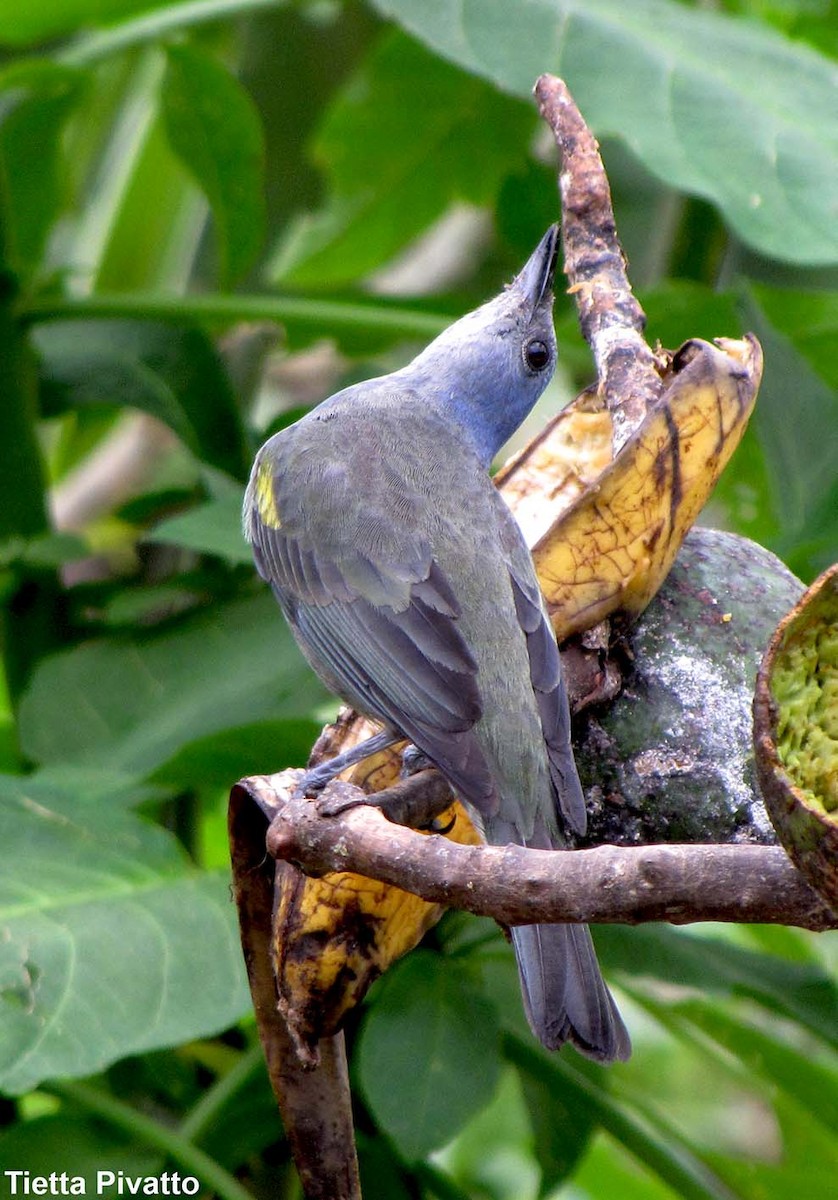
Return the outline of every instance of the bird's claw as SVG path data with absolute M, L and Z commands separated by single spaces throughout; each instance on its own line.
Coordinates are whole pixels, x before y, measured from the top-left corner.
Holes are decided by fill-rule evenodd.
M 444 821 L 440 817 L 436 817 L 422 827 L 425 830 L 429 833 L 445 836 L 454 828 L 457 819 L 456 814 Z
M 342 780 L 336 779 L 330 782 L 316 799 L 316 804 L 318 815 L 326 817 L 336 817 L 353 808 L 371 804 L 371 798 L 361 791 L 357 786 Z

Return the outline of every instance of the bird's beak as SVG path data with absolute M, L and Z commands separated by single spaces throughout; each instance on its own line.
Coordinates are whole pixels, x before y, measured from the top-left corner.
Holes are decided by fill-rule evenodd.
M 555 223 L 547 231 L 529 259 L 513 282 L 512 286 L 522 292 L 534 310 L 551 296 L 559 245 L 559 227 Z

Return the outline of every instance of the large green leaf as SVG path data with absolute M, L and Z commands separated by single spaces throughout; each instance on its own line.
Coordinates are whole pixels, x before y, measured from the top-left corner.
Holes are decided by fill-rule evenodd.
M 753 286 L 752 292 L 764 314 L 781 334 L 789 339 L 819 377 L 834 390 L 838 392 L 838 357 L 834 352 L 838 334 L 838 291 L 803 291 L 785 288 L 763 286 Z
M 370 1138 L 359 1132 L 358 1139 L 359 1172 L 364 1200 L 413 1200 L 416 1193 L 406 1182 L 404 1169 L 391 1144 L 381 1137 Z
M 217 607 L 142 642 L 112 639 L 89 642 L 42 661 L 20 706 L 19 724 L 21 743 L 27 756 L 40 763 L 108 764 L 109 768 L 135 774 L 151 772 L 195 739 L 252 721 L 304 715 L 325 699 L 325 693 L 300 656 L 271 595 L 266 595 Z
M 834 1191 L 836 1171 L 834 1162 L 812 1159 L 806 1164 L 795 1164 L 792 1169 L 786 1169 L 783 1164 L 777 1165 L 719 1156 L 717 1168 L 735 1191 L 736 1195 L 755 1200 L 798 1200 L 802 1197 L 830 1197 Z
M 191 868 L 173 837 L 136 817 L 129 809 L 40 781 L 0 776 L 0 840 L 4 854 L 0 917 L 5 936 L 0 940 L 0 1087 L 11 1093 L 26 1091 L 48 1076 L 88 1074 L 127 1054 L 215 1033 L 240 1017 L 249 1005 L 226 873 L 201 874 Z
M 835 1128 L 813 1120 L 809 1112 L 799 1107 L 783 1089 L 764 1088 L 759 1077 L 745 1076 L 743 1082 L 758 1093 L 762 1090 L 777 1120 L 777 1142 L 781 1152 L 767 1155 L 758 1153 L 748 1157 L 719 1154 L 715 1147 L 708 1147 L 703 1153 L 704 1160 L 722 1176 L 737 1193 L 754 1200 L 799 1200 L 800 1196 L 812 1197 L 831 1196 L 838 1173 L 838 1145 L 835 1138 Z
M 494 1007 L 475 986 L 471 972 L 461 964 L 421 950 L 413 953 L 388 974 L 364 1025 L 357 1060 L 360 1084 L 379 1125 L 393 1139 L 405 1160 L 414 1161 L 451 1140 L 468 1119 L 489 1101 L 497 1084 L 500 1066 L 497 1017 Z
M 738 234 L 756 248 L 777 258 L 800 263 L 838 263 L 838 232 L 833 205 L 838 186 L 838 131 L 834 64 L 799 42 L 791 42 L 765 26 L 663 0 L 439 0 L 419 5 L 411 0 L 374 0 L 376 6 L 444 56 L 519 96 L 528 96 L 538 75 L 548 70 L 564 77 L 587 120 L 598 134 L 618 134 L 653 173 L 676 187 L 716 202 Z
M 80 405 L 131 406 L 149 413 L 167 424 L 201 460 L 240 478 L 246 474 L 250 464 L 250 452 L 229 378 L 209 337 L 202 331 L 189 326 L 142 320 L 92 320 L 49 321 L 33 331 L 32 339 L 39 358 L 42 406 L 47 416 Z
M 532 109 L 500 94 L 480 80 L 463 73 L 400 34 L 386 37 L 366 60 L 361 70 L 337 97 L 316 140 L 313 152 L 328 174 L 331 195 L 325 208 L 299 225 L 280 251 L 275 273 L 292 281 L 312 286 L 333 285 L 358 278 L 385 261 L 445 212 L 454 199 L 481 204 L 493 203 L 504 176 L 525 160 L 534 121 Z
M 223 285 L 239 279 L 252 264 L 261 247 L 265 226 L 264 169 L 264 143 L 260 117 L 250 97 L 234 77 L 212 58 L 184 45 L 167 47 L 168 65 L 163 90 L 163 114 L 170 143 L 202 188 L 212 208 L 218 236 L 218 258 Z
M 583 1195 L 605 1200 L 617 1197 L 621 1200 L 673 1200 L 674 1192 L 651 1173 L 637 1169 L 639 1165 L 629 1157 L 623 1147 L 604 1138 L 598 1138 L 594 1143 L 573 1178 L 575 1188 Z
M 227 791 L 233 781 L 246 775 L 275 772 L 287 767 L 303 765 L 308 759 L 312 747 L 323 725 L 310 719 L 289 719 L 256 722 L 236 728 L 228 728 L 191 742 L 160 767 L 153 777 L 155 781 L 187 790 L 214 789 L 220 793 Z

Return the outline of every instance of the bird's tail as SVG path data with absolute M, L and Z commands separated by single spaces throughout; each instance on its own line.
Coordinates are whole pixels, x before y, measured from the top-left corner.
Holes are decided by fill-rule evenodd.
M 612 997 L 602 977 L 588 927 L 584 925 L 542 925 L 515 926 L 511 932 L 522 985 L 525 1008 L 533 1032 L 548 1049 L 557 1049 L 568 1040 L 584 1055 L 602 1063 L 628 1059 L 631 1049 L 630 1038 Z

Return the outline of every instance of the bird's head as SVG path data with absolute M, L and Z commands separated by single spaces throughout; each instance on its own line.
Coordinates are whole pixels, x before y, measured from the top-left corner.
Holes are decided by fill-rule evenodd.
M 488 465 L 501 447 L 525 419 L 554 373 L 557 349 L 553 322 L 553 284 L 559 241 L 558 226 L 550 227 L 517 277 L 496 297 L 452 324 L 401 372 L 424 394 L 433 394 L 442 400 L 450 414 L 465 431 L 481 459 Z

